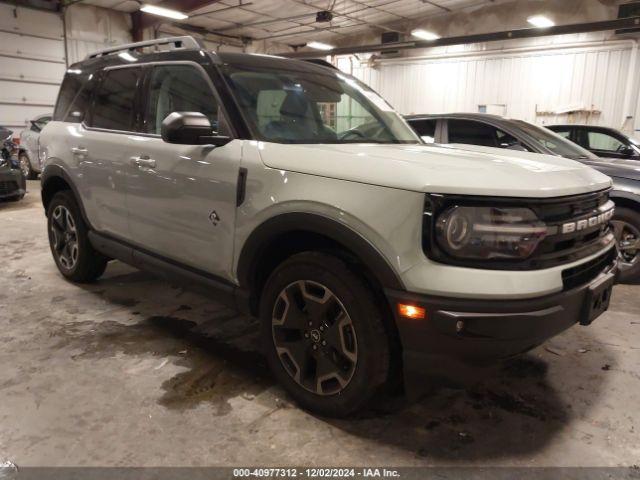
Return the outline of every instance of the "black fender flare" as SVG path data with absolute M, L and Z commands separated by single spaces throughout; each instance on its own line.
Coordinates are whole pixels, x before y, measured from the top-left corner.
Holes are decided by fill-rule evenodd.
M 43 194 L 41 199 L 46 213 L 47 203 L 44 193 L 48 182 L 52 181 L 56 178 L 60 178 L 69 186 L 73 193 L 79 206 L 83 219 L 88 227 L 91 229 L 91 225 L 89 221 L 80 195 L 71 177 L 63 168 L 58 165 L 50 164 L 43 169 L 40 179 L 41 183 L 41 189 Z
M 277 215 L 265 221 L 254 230 L 244 243 L 238 261 L 237 274 L 240 285 L 245 288 L 251 288 L 256 265 L 269 244 L 274 239 L 289 232 L 307 232 L 322 235 L 340 244 L 356 255 L 378 280 L 383 287 L 400 290 L 405 289 L 402 281 L 382 254 L 361 235 L 342 223 L 318 214 L 298 212 L 290 212 Z

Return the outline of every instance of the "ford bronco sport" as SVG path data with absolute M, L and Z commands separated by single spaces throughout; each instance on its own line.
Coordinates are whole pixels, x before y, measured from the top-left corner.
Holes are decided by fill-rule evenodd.
M 525 160 L 504 153 L 484 154 L 424 145 L 402 118 L 376 93 L 352 77 L 325 66 L 273 56 L 208 52 L 191 37 L 177 37 L 103 50 L 70 67 L 65 76 L 52 120 L 41 133 L 42 191 L 52 255 L 62 275 L 75 283 L 96 280 L 112 259 L 205 287 L 209 294 L 261 319 L 266 356 L 275 377 L 302 406 L 327 415 L 345 415 L 361 407 L 393 379 L 402 378 L 409 393 L 422 384 L 422 375 L 453 377 L 470 367 L 524 352 L 577 323 L 587 325 L 607 308 L 616 270 L 615 241 L 608 224 L 614 207 L 608 196 L 611 179 L 577 162 L 548 156 Z M 170 49 L 146 53 L 144 49 L 163 45 Z

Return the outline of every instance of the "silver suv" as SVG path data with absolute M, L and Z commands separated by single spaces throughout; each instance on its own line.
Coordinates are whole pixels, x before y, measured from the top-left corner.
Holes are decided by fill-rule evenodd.
M 402 118 L 376 93 L 352 77 L 326 66 L 271 56 L 208 52 L 189 37 L 177 37 L 105 50 L 92 55 L 66 71 L 53 118 L 41 134 L 42 195 L 53 257 L 63 277 L 80 283 L 98 279 L 112 258 L 170 277 L 206 287 L 208 294 L 261 319 L 264 351 L 275 377 L 302 406 L 327 415 L 345 415 L 361 407 L 379 391 L 402 377 L 408 394 L 415 395 L 428 377 L 466 378 L 476 366 L 524 352 L 576 323 L 587 325 L 607 308 L 616 271 L 615 240 L 608 223 L 613 213 L 609 178 L 580 163 L 549 156 L 521 158 L 511 152 L 477 153 L 424 145 Z M 168 51 L 140 53 L 147 47 L 170 46 Z

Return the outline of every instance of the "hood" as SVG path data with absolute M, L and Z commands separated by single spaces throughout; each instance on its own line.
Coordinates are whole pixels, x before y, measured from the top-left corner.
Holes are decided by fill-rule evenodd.
M 599 159 L 580 160 L 584 163 L 611 177 L 623 178 L 633 180 L 640 181 L 640 160 L 632 160 L 609 158 L 597 158 Z
M 456 148 L 426 145 L 338 144 L 282 144 L 258 142 L 260 154 L 265 165 L 272 168 L 357 182 L 420 192 L 536 198 L 572 195 L 605 189 L 611 185 L 611 180 L 606 176 L 580 163 L 558 157 L 486 147 Z

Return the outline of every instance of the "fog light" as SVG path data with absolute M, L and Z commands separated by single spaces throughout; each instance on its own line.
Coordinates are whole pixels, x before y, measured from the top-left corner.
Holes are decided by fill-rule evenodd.
M 426 316 L 426 309 L 412 305 L 406 304 L 398 304 L 398 311 L 400 316 L 411 319 L 424 319 Z

